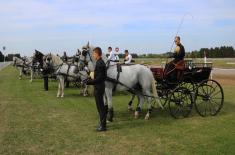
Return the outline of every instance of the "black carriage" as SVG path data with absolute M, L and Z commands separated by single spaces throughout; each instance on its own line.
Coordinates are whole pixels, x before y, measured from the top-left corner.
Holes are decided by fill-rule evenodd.
M 204 117 L 209 115 L 214 116 L 218 114 L 222 107 L 224 102 L 224 95 L 223 90 L 220 84 L 217 81 L 210 79 L 212 67 L 212 63 L 194 63 L 191 61 L 181 61 L 174 65 L 173 69 L 169 70 L 161 67 L 155 68 L 151 68 L 151 72 L 152 71 L 157 84 L 156 84 L 158 96 L 160 97 L 163 106 L 168 105 L 169 111 L 171 115 L 175 118 L 183 118 L 189 116 L 194 105 L 198 114 Z

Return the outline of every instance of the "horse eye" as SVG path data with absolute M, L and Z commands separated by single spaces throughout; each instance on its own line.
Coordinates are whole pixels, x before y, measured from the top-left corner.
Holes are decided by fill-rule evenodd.
M 82 54 L 84 56 L 86 56 L 86 51 L 83 51 Z

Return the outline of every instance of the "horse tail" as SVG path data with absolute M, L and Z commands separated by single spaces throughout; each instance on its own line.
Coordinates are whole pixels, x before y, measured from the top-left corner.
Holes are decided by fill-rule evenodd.
M 154 82 L 156 82 L 154 78 L 152 80 L 152 91 L 154 98 L 155 96 L 156 103 L 158 103 L 161 108 L 164 109 L 158 97 L 156 86 L 156 83 Z

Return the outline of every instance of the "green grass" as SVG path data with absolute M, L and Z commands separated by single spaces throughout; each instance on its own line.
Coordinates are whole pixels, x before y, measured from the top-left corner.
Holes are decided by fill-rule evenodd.
M 207 59 L 208 62 L 212 62 L 213 63 L 213 67 L 220 68 L 235 68 L 235 58 L 222 58 L 214 59 L 216 58 L 210 59 L 211 58 Z M 136 63 L 151 65 L 155 65 L 160 66 L 162 65 L 162 62 L 165 63 L 167 59 L 165 58 L 159 59 L 161 58 L 138 58 L 134 60 L 136 61 Z M 204 59 L 203 58 L 201 59 L 202 58 L 198 58 L 196 59 L 192 59 L 196 62 L 202 62 L 200 63 L 204 62 Z M 169 62 L 172 59 L 168 59 Z M 190 58 L 185 58 L 188 59 Z
M 144 111 L 139 119 L 134 119 L 134 113 L 127 111 L 127 105 L 130 95 L 115 95 L 113 101 L 115 113 L 115 118 L 114 122 L 108 124 L 108 131 L 104 133 L 98 133 L 94 131 L 98 121 L 95 103 L 93 97 L 83 97 L 79 95 L 79 90 L 74 88 L 65 89 L 65 98 L 56 98 L 57 86 L 56 82 L 50 82 L 49 88 L 48 92 L 43 91 L 43 85 L 42 80 L 36 80 L 30 85 L 29 79 L 17 80 L 18 72 L 10 66 L 0 71 L 0 154 L 92 154 L 189 154 L 235 154 L 235 105 L 234 94 L 235 84 L 231 85 L 224 85 L 225 97 L 225 103 L 223 108 L 217 117 L 209 117 L 203 118 L 194 112 L 189 118 L 177 120 L 172 118 L 167 112 L 159 109 L 153 111 L 150 120 L 146 121 L 144 117 L 146 106 L 144 106 Z

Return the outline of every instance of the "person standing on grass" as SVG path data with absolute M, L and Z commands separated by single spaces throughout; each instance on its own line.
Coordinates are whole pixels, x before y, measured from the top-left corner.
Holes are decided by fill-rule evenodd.
M 43 76 L 44 88 L 45 91 L 48 91 L 48 79 L 49 69 L 48 68 L 44 68 L 42 71 Z
M 107 111 L 108 107 L 104 105 L 104 101 L 103 98 L 105 90 L 105 82 L 107 74 L 106 67 L 106 66 L 101 56 L 102 56 L 102 51 L 100 47 L 96 47 L 93 51 L 93 57 L 96 61 L 96 64 L 94 72 L 94 79 L 88 79 L 86 83 L 88 84 L 86 85 L 94 85 L 94 93 L 97 109 L 99 114 L 100 122 L 100 123 L 97 129 L 98 132 L 102 131 L 106 131 L 106 123 Z

